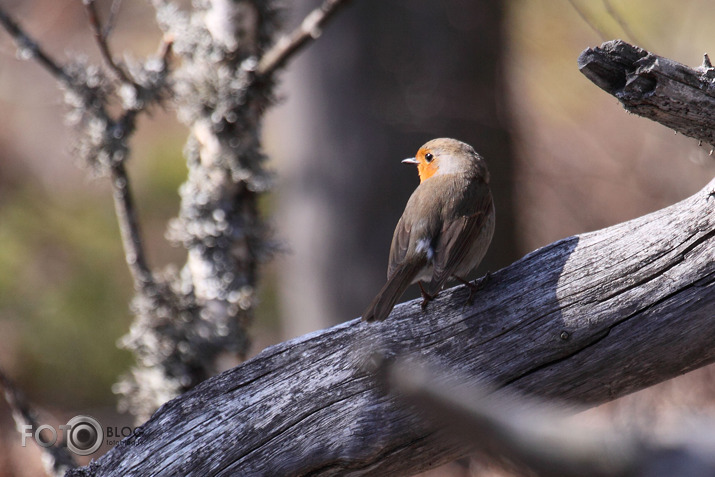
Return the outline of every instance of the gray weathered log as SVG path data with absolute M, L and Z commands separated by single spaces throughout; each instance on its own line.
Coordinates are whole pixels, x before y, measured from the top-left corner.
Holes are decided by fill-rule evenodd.
M 667 58 L 661 57 L 642 49 L 619 40 L 604 42 L 600 47 L 586 49 L 578 58 L 578 65 L 581 72 L 602 89 L 618 98 L 626 110 L 661 123 L 685 135 L 715 146 L 715 71 L 706 55 L 702 66 L 693 69 Z
M 493 275 L 471 306 L 465 304 L 468 292 L 462 285 L 445 291 L 423 312 L 416 300 L 398 306 L 387 321 L 376 324 L 353 321 L 268 348 L 248 362 L 207 381 L 163 406 L 143 427 L 89 467 L 70 471 L 69 475 L 408 475 L 465 455 L 467 448 L 445 440 L 434 426 L 380 388 L 371 369 L 373 351 L 387 357 L 415 355 L 434 368 L 459 370 L 459 375 L 495 388 L 562 400 L 577 407 L 597 405 L 715 361 L 715 179 L 706 188 L 678 204 L 603 230 L 564 239 L 531 253 Z

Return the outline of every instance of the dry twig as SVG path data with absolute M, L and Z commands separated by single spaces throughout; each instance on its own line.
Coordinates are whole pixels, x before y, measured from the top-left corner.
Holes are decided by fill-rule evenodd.
M 16 21 L 0 6 L 0 23 L 12 37 L 16 44 L 18 49 L 18 56 L 22 59 L 34 59 L 43 66 L 56 78 L 64 84 L 68 86 L 72 84 L 72 79 L 65 70 L 48 55 L 40 46 L 37 42 L 24 32 Z
M 1 369 L 0 371 L 0 385 L 4 390 L 5 398 L 12 412 L 18 431 L 22 433 L 24 426 L 30 426 L 31 429 L 38 430 L 40 425 L 37 419 L 37 413 L 33 408 L 26 397 L 5 374 Z M 57 444 L 46 446 L 39 446 L 44 455 L 43 463 L 48 473 L 54 476 L 61 476 L 65 474 L 67 470 L 78 467 L 72 455 L 67 448 Z
M 309 13 L 301 23 L 299 27 L 289 34 L 282 37 L 275 43 L 275 45 L 264 54 L 258 64 L 256 71 L 257 76 L 262 77 L 266 77 L 285 64 L 289 59 L 309 42 L 318 38 L 322 32 L 325 25 L 341 8 L 348 5 L 351 0 L 325 0 L 323 4 L 318 8 Z
M 122 82 L 135 85 L 134 81 L 121 65 L 115 62 L 110 50 L 108 43 L 108 34 L 110 30 L 102 28 L 97 9 L 95 0 L 84 0 L 84 4 L 88 17 L 90 26 L 101 54 L 104 60 L 110 68 Z

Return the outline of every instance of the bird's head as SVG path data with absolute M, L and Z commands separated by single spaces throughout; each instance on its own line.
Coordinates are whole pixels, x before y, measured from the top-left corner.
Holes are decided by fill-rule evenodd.
M 477 174 L 487 183 L 489 183 L 489 174 L 484 160 L 469 144 L 450 138 L 438 138 L 425 143 L 418 151 L 414 158 L 403 159 L 401 163 L 416 164 L 421 183 L 435 175 L 456 174 Z

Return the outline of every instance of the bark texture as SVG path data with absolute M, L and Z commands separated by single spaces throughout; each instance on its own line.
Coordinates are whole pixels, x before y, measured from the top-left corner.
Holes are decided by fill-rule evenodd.
M 75 475 L 408 475 L 463 456 L 468 449 L 445 438 L 433 424 L 381 389 L 375 375 L 375 358 L 414 357 L 436 369 L 459 369 L 459 374 L 497 389 L 562 400 L 579 407 L 597 405 L 715 361 L 715 186 L 715 179 L 706 188 L 682 202 L 636 219 L 595 232 L 569 237 L 538 250 L 492 275 L 472 306 L 464 304 L 469 292 L 462 285 L 445 291 L 423 312 L 417 300 L 398 305 L 386 322 L 375 324 L 353 321 L 268 348 L 252 360 L 203 383 L 163 406 L 143 427 L 89 467 L 70 472 Z
M 691 68 L 670 59 L 658 56 L 647 51 L 619 40 L 614 40 L 602 44 L 600 47 L 586 49 L 579 57 L 578 64 L 581 72 L 602 89 L 618 98 L 626 110 L 661 123 L 687 136 L 715 145 L 715 70 L 710 63 L 709 58 L 705 55 L 703 65 L 696 68 Z

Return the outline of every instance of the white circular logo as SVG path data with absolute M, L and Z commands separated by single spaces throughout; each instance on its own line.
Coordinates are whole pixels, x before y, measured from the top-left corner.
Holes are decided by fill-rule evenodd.
M 101 447 L 104 436 L 103 430 L 98 421 L 91 417 L 82 415 L 78 415 L 68 421 L 69 430 L 66 444 L 69 450 L 78 455 L 83 456 L 93 454 Z

